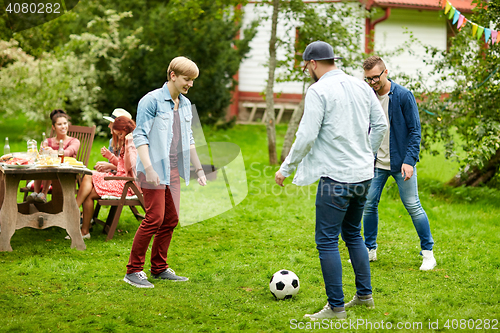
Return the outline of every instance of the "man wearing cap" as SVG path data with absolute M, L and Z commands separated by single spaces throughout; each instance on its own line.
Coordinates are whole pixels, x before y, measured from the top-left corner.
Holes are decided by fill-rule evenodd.
M 112 130 L 115 119 L 121 116 L 124 116 L 132 120 L 131 114 L 122 108 L 116 108 L 110 116 L 105 116 L 102 118 L 109 121 L 108 127 L 112 133 Z M 110 162 L 98 161 L 94 167 L 96 171 L 103 172 L 108 172 L 112 170 L 116 170 L 116 166 Z M 114 155 L 113 142 L 112 137 L 109 141 L 109 145 L 108 150 Z M 101 149 L 101 154 L 106 150 L 103 146 Z
M 297 170 L 292 183 L 300 186 L 309 185 L 319 180 L 316 199 L 316 225 L 315 236 L 328 302 L 320 312 L 304 315 L 312 320 L 331 319 L 346 319 L 345 308 L 357 305 L 374 306 L 371 284 L 370 269 L 367 251 L 360 233 L 362 216 L 367 193 L 374 174 L 373 168 L 374 157 L 388 128 L 387 122 L 381 106 L 370 87 L 364 82 L 346 74 L 335 65 L 335 58 L 332 46 L 322 41 L 317 41 L 308 45 L 303 54 L 304 68 L 315 81 L 306 92 L 304 113 L 297 132 L 295 141 L 288 155 L 275 176 L 275 180 L 278 185 L 283 186 L 283 180 Z M 342 288 L 342 268 L 338 245 L 339 233 L 347 245 L 356 277 L 356 286 L 357 292 L 352 301 L 344 305 L 344 296 Z

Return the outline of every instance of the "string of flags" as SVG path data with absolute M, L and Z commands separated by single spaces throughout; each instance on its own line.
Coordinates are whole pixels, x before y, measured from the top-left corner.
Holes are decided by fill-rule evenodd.
M 468 23 L 472 25 L 472 37 L 475 37 L 478 41 L 484 34 L 484 39 L 486 44 L 491 39 L 492 45 L 500 42 L 500 36 L 498 36 L 498 31 L 481 26 L 469 20 L 454 7 L 449 1 L 446 1 L 445 9 L 444 11 L 445 15 L 448 14 L 448 19 L 452 20 L 452 24 L 456 24 L 459 31 Z

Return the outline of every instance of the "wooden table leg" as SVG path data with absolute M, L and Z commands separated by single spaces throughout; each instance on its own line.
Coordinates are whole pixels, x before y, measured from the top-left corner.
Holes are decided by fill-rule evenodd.
M 65 228 L 71 238 L 71 248 L 75 248 L 75 247 L 79 250 L 85 250 L 86 246 L 83 240 L 80 230 L 80 222 L 79 224 L 80 213 L 79 209 L 76 203 L 75 192 L 75 174 L 58 174 L 62 190 L 63 198 L 63 212 L 65 216 L 66 224 Z
M 0 173 L 0 210 L 1 208 L 4 200 L 5 190 L 5 175 L 4 173 Z M 1 228 L 0 231 L 1 233 Z
M 3 186 L 4 188 L 4 196 L 2 205 L 0 211 L 0 222 L 1 226 L 0 239 L 0 251 L 13 251 L 10 242 L 11 238 L 16 231 L 17 215 L 17 192 L 20 180 L 20 176 L 12 175 L 5 177 L 5 175 L 3 176 L 4 182 Z

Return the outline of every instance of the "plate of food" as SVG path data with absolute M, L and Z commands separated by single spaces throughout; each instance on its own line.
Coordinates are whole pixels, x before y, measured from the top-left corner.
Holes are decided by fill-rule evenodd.
M 16 157 L 16 155 L 6 156 L 10 154 L 8 154 L 3 156 L 2 157 L 3 168 L 14 168 L 21 169 L 30 168 L 34 165 L 32 160 L 28 158 L 24 157 Z

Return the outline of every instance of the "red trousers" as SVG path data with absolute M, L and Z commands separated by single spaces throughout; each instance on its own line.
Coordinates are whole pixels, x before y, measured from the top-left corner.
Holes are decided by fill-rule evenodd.
M 153 188 L 150 184 L 145 184 L 145 177 L 142 173 L 139 176 L 140 185 L 143 193 L 146 211 L 145 217 L 138 229 L 135 235 L 132 246 L 131 252 L 127 266 L 127 274 L 143 271 L 146 253 L 153 235 L 155 236 L 153 242 L 151 253 L 151 274 L 160 274 L 168 268 L 167 259 L 167 255 L 174 229 L 178 223 L 178 216 L 180 200 L 180 182 L 178 169 L 176 168 L 171 170 L 170 179 L 170 186 L 161 185 Z

